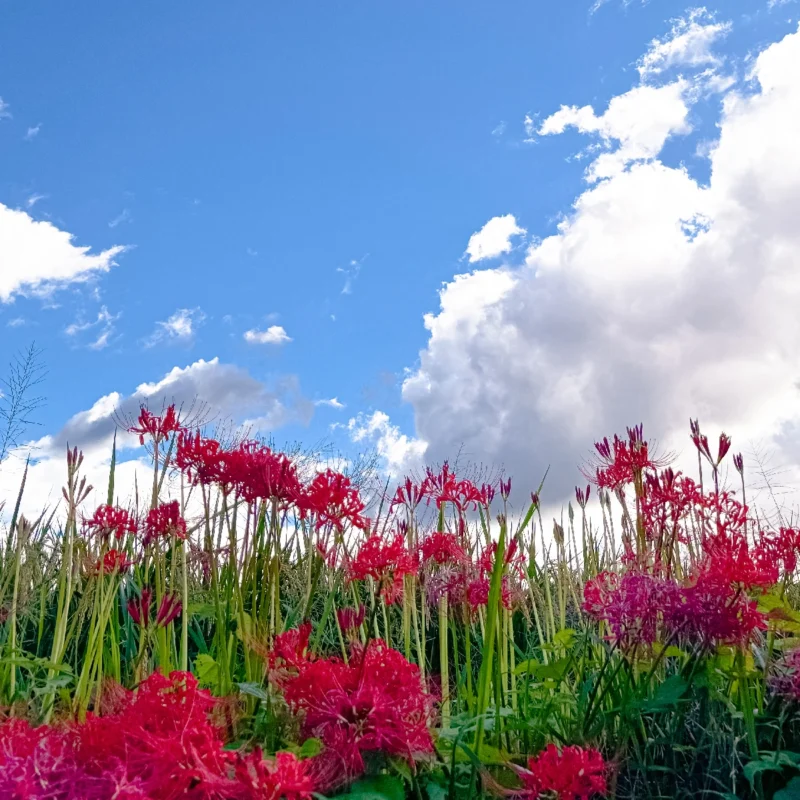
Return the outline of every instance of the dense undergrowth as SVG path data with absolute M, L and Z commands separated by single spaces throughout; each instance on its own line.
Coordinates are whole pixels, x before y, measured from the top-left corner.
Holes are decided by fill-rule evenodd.
M 3 538 L 0 581 L 0 798 L 309 798 L 314 793 L 352 797 L 450 799 L 486 796 L 540 798 L 800 798 L 800 630 L 796 578 L 800 531 L 783 523 L 767 529 L 746 507 L 745 465 L 723 433 L 713 450 L 695 422 L 690 433 L 698 454 L 698 475 L 682 475 L 657 458 L 639 428 L 596 445 L 596 460 L 564 523 L 545 528 L 536 491 L 519 514 L 510 513 L 510 480 L 476 484 L 444 466 L 403 482 L 393 492 L 366 505 L 356 479 L 328 469 L 303 478 L 295 460 L 254 441 L 224 445 L 184 426 L 173 406 L 157 417 L 145 408 L 132 428 L 153 455 L 152 483 L 134 503 L 121 506 L 115 493 L 113 457 L 107 490 L 89 492 L 78 449 L 68 452 L 62 504 L 32 521 L 19 515 L 23 485 Z M 730 459 L 742 485 L 722 487 L 720 467 Z M 590 519 L 591 498 L 599 501 L 597 520 Z

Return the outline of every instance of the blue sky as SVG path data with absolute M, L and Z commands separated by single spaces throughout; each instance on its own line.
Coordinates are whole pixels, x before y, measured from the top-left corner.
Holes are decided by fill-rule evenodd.
M 3 362 L 33 339 L 44 348 L 48 373 L 40 434 L 58 432 L 68 419 L 113 392 L 129 395 L 139 386 L 203 359 L 237 366 L 271 390 L 297 377 L 283 403 L 301 410 L 282 416 L 276 437 L 312 441 L 330 435 L 344 447 L 353 446 L 346 422 L 385 412 L 399 431 L 431 441 L 436 418 L 403 382 L 420 369 L 420 350 L 436 357 L 422 315 L 439 312 L 440 288 L 474 269 L 524 269 L 527 249 L 558 232 L 557 224 L 590 186 L 585 174 L 594 152 L 573 123 L 562 136 L 543 132 L 541 125 L 562 106 L 592 106 L 600 116 L 610 101 L 644 83 L 657 88 L 686 74 L 697 88 L 683 130 L 674 127 L 644 159 L 687 171 L 701 186 L 708 182 L 712 164 L 702 143 L 718 136 L 723 99 L 733 92 L 755 92 L 745 79 L 756 55 L 797 29 L 795 4 L 729 0 L 697 17 L 699 27 L 729 26 L 710 35 L 706 60 L 693 61 L 688 50 L 643 78 L 637 68 L 655 37 L 668 42 L 677 18 L 690 19 L 686 3 L 608 0 L 595 10 L 589 0 L 560 3 L 492 2 L 271 4 L 258 2 L 216 3 L 57 4 L 0 2 L 0 92 L 7 116 L 0 120 L 0 204 L 74 235 L 73 243 L 99 253 L 125 245 L 109 270 L 34 291 L 21 275 L 0 309 Z M 501 256 L 470 263 L 465 253 L 470 236 L 495 217 L 510 214 L 524 231 Z M 502 462 L 503 448 L 475 441 L 470 455 Z M 457 442 L 460 428 L 428 450 L 438 457 Z M 232 414 L 257 419 L 260 409 L 232 404 Z M 463 425 L 482 425 L 474 407 L 465 406 Z M 18 254 L 0 244 L 1 273 Z M 709 88 L 697 75 L 712 70 L 721 87 Z M 617 419 L 611 414 L 596 421 L 596 436 Z M 480 397 L 492 397 L 497 388 L 488 376 Z M 525 412 L 547 421 L 539 402 Z M 245 332 L 273 330 L 263 343 Z M 346 408 L 314 404 L 335 396 Z M 629 409 L 639 420 L 652 408 Z M 473 366 L 480 360 L 467 350 L 463 358 Z M 554 326 L 553 338 L 571 336 Z

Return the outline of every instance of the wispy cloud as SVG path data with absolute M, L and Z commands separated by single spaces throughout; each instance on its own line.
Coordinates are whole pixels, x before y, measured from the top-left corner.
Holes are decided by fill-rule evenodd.
M 95 331 L 97 335 L 91 342 L 86 345 L 89 349 L 98 350 L 104 349 L 109 343 L 115 331 L 115 327 L 114 323 L 121 317 L 122 312 L 112 315 L 104 304 L 97 315 L 96 320 L 89 322 L 75 322 L 69 325 L 65 330 L 65 334 L 70 337 L 75 337 L 79 334 L 88 331 Z
M 253 257 L 257 257 L 258 255 L 258 251 L 250 247 L 249 246 L 246 250 L 247 255 Z
M 199 307 L 192 309 L 178 309 L 166 321 L 158 321 L 152 334 L 144 341 L 145 347 L 152 347 L 161 343 L 188 343 L 192 341 L 198 328 L 206 318 L 205 314 Z
M 12 116 L 9 110 L 9 105 L 4 101 L 2 97 L 0 97 L 0 119 L 5 118 L 9 118 Z
M 333 397 L 329 399 L 321 399 L 314 402 L 314 406 L 324 406 L 332 408 L 337 410 L 341 410 L 345 408 L 345 404 L 339 401 L 337 397 Z
M 123 223 L 128 222 L 132 222 L 133 220 L 129 209 L 125 208 L 115 218 L 108 222 L 108 226 L 112 229 Z
M 27 142 L 33 139 L 40 133 L 42 126 L 41 122 L 36 125 L 28 127 L 24 138 Z
M 47 194 L 34 193 L 34 194 L 27 198 L 26 204 L 28 208 L 32 208 L 40 201 L 48 198 Z
M 244 333 L 244 338 L 246 342 L 253 344 L 279 345 L 293 341 L 283 327 L 278 325 L 273 325 L 262 331 L 255 329 L 250 329 Z
M 19 327 L 23 326 L 27 324 L 27 320 L 22 317 L 17 317 L 10 320 L 6 323 L 8 327 Z
M 720 67 L 724 59 L 711 49 L 718 39 L 723 38 L 731 31 L 731 22 L 716 22 L 713 15 L 705 7 L 690 9 L 685 17 L 672 20 L 672 28 L 665 37 L 652 39 L 648 51 L 637 61 L 637 68 L 643 81 L 660 74 L 672 67 L 686 65 L 692 67 L 708 66 L 714 68 Z
M 86 331 L 92 331 L 96 333 L 95 338 L 85 346 L 92 350 L 101 350 L 109 345 L 115 329 L 114 323 L 123 315 L 121 311 L 117 314 L 113 314 L 103 305 L 97 313 L 97 318 L 92 322 L 74 322 L 63 330 L 68 336 L 73 337 Z
M 505 132 L 508 124 L 504 121 L 500 121 L 496 127 L 491 131 L 491 135 L 496 138 L 501 137 Z
M 345 276 L 345 282 L 341 292 L 343 294 L 351 294 L 353 289 L 353 285 L 359 276 L 361 269 L 369 254 L 366 254 L 357 260 L 351 260 L 347 267 L 340 267 L 335 270 Z

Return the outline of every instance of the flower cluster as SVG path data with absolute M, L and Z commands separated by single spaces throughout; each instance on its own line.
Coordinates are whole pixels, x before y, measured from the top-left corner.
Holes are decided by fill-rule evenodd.
M 537 756 L 529 759 L 527 769 L 517 769 L 523 785 L 522 789 L 514 793 L 518 796 L 532 799 L 550 797 L 560 800 L 586 800 L 607 795 L 607 775 L 608 769 L 600 753 L 593 749 L 585 749 L 578 746 L 567 746 L 560 749 L 551 744 Z
M 208 718 L 214 702 L 208 693 L 199 689 L 195 678 L 187 673 L 173 673 L 167 678 L 155 672 L 139 686 L 138 693 L 123 692 L 115 710 L 106 716 L 89 715 L 85 724 L 32 728 L 25 722 L 13 719 L 0 725 L 0 797 L 36 800 L 85 800 L 89 798 L 117 798 L 121 800 L 173 800 L 178 797 L 195 800 L 309 800 L 316 788 L 308 764 L 287 753 L 281 753 L 273 760 L 265 760 L 258 748 L 247 754 L 225 750 L 221 732 Z
M 403 579 L 405 575 L 417 573 L 418 565 L 416 557 L 407 550 L 402 533 L 397 535 L 391 541 L 387 541 L 378 534 L 374 534 L 364 541 L 353 559 L 347 563 L 348 580 L 364 580 L 369 577 L 376 581 L 380 589 L 381 596 L 390 604 L 402 599 Z
M 347 784 L 365 771 L 364 754 L 375 752 L 401 757 L 413 767 L 416 758 L 433 752 L 433 746 L 428 727 L 431 705 L 431 697 L 422 691 L 419 669 L 380 640 L 372 640 L 366 648 L 354 646 L 348 664 L 338 658 L 318 659 L 309 658 L 304 648 L 299 653 L 287 639 L 276 646 L 275 662 L 286 664 L 293 660 L 292 675 L 282 674 L 280 684 L 289 707 L 300 719 L 302 736 L 318 738 L 323 744 L 323 751 L 313 759 L 311 771 L 320 791 L 328 791 Z M 307 634 L 299 633 L 294 642 L 307 642 Z

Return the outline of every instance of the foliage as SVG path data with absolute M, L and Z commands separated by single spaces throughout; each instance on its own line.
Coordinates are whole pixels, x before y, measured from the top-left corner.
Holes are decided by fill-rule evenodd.
M 115 494 L 113 454 L 106 503 L 89 509 L 80 451 L 68 451 L 61 514 L 30 521 L 15 513 L 0 547 L 0 796 L 46 798 L 94 797 L 301 798 L 316 792 L 356 798 L 421 798 L 459 800 L 486 795 L 534 798 L 786 798 L 796 796 L 800 779 L 800 626 L 796 578 L 800 531 L 786 527 L 764 530 L 746 507 L 743 458 L 731 456 L 742 488 L 721 486 L 720 468 L 732 444 L 723 433 L 715 454 L 696 422 L 690 432 L 699 457 L 697 478 L 674 472 L 645 439 L 641 426 L 596 445 L 597 461 L 585 469 L 591 485 L 577 490 L 566 520 L 546 532 L 537 488 L 520 516 L 511 515 L 509 478 L 478 485 L 444 464 L 374 502 L 364 499 L 356 475 L 324 469 L 307 473 L 297 459 L 254 441 L 223 444 L 192 427 L 171 407 L 158 416 L 147 409 L 128 427 L 149 446 L 154 470 L 145 497 L 121 507 Z M 592 497 L 599 502 L 599 525 L 590 516 Z

